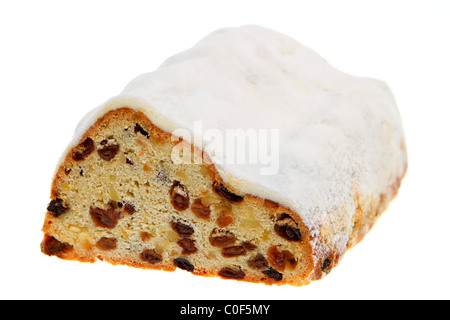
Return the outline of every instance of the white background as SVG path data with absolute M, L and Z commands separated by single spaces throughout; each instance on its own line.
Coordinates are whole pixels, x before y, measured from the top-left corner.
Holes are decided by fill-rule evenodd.
M 450 87 L 450 1 L 282 1 L 233 1 L 132 1 L 1 1 L 0 5 L 0 57 L 1 159 L 0 172 L 2 200 L 0 226 L 0 298 L 5 299 L 449 299 L 450 272 L 450 189 L 449 185 Z M 219 28 L 258 24 L 288 35 L 316 51 L 337 68 L 355 75 L 381 79 L 387 82 L 395 96 L 404 122 L 409 156 L 409 169 L 398 196 L 365 239 L 348 253 L 327 278 L 304 287 L 270 286 L 194 276 L 184 271 L 170 272 L 143 270 L 103 263 L 88 264 L 60 260 L 40 254 L 41 228 L 49 199 L 50 183 L 57 161 L 71 138 L 77 123 L 85 113 L 120 92 L 129 81 L 139 74 L 154 70 L 167 57 L 191 46 L 207 34 Z

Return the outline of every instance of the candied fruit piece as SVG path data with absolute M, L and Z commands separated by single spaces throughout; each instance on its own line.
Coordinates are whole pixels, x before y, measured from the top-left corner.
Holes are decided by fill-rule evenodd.
M 217 220 L 217 225 L 222 228 L 223 228 L 229 225 L 234 222 L 233 216 L 229 213 L 225 211 L 222 211 Z

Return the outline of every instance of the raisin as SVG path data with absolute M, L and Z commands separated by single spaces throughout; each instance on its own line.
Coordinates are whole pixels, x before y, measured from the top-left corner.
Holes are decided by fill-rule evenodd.
M 234 222 L 233 216 L 229 213 L 225 211 L 222 211 L 217 220 L 217 225 L 222 228 L 223 228 L 229 225 Z
M 235 194 L 229 191 L 223 184 L 218 182 L 219 181 L 214 181 L 213 185 L 213 189 L 216 193 L 224 198 L 230 202 L 234 203 L 239 202 L 243 201 L 243 197 Z
M 269 267 L 267 259 L 260 253 L 257 254 L 257 255 L 248 260 L 248 262 L 247 262 L 250 267 L 254 269 L 261 269 Z
M 105 160 L 109 161 L 115 157 L 119 150 L 119 144 L 106 144 L 108 143 L 107 140 L 104 140 L 100 143 L 105 146 L 98 149 L 97 151 L 100 157 Z M 104 145 L 103 143 L 103 142 L 107 142 Z
M 66 243 L 61 242 L 52 236 L 50 236 L 46 234 L 42 243 L 41 244 L 41 251 L 45 254 L 51 256 L 53 255 L 60 256 L 64 253 L 65 253 L 72 250 L 73 246 Z
M 286 263 L 286 258 L 284 253 L 279 250 L 277 246 L 271 246 L 268 251 L 268 257 L 269 263 L 277 269 L 283 271 L 284 271 Z
M 174 208 L 179 211 L 183 211 L 189 207 L 189 195 L 187 191 L 185 186 L 181 184 L 177 181 L 175 181 L 170 191 L 171 203 Z
M 63 202 L 63 200 L 59 198 L 54 199 L 56 200 L 51 200 L 47 208 L 48 211 L 51 212 L 54 217 L 58 217 L 67 211 L 68 208 L 64 207 Z
M 179 268 L 190 272 L 194 271 L 194 265 L 186 259 L 184 258 L 175 258 L 174 261 L 175 265 Z
M 149 135 L 148 131 L 144 130 L 143 128 L 140 124 L 136 123 L 134 128 L 134 132 L 137 133 L 139 132 L 140 133 L 148 138 L 149 136 Z
M 266 276 L 273 279 L 277 281 L 281 281 L 282 280 L 283 274 L 280 272 L 276 270 L 271 267 L 269 269 L 262 271 Z
M 162 261 L 162 256 L 151 249 L 145 249 L 141 254 L 140 256 L 142 260 L 146 261 L 152 264 L 158 263 L 158 262 Z
M 246 241 L 247 242 L 243 242 L 242 245 L 246 250 L 251 251 L 256 249 L 258 247 L 250 242 Z
M 210 244 L 216 247 L 225 247 L 233 245 L 236 241 L 236 239 L 234 235 L 230 234 L 225 234 L 221 235 L 211 235 L 209 238 Z
M 331 271 L 332 267 L 332 262 L 330 258 L 329 257 L 325 259 L 322 264 L 321 269 L 323 273 L 327 274 Z
M 196 216 L 203 219 L 208 219 L 210 218 L 211 210 L 209 206 L 204 206 L 199 199 L 196 199 L 191 206 L 191 209 Z
M 285 255 L 286 265 L 289 270 L 294 270 L 298 263 L 298 261 L 295 257 L 291 252 L 287 250 L 283 250 L 283 254 Z
M 123 218 L 122 212 L 121 210 L 117 210 L 113 208 L 109 208 L 105 210 L 103 209 L 91 206 L 89 212 L 92 219 L 97 226 L 109 228 L 114 228 L 117 224 L 119 219 Z
M 115 238 L 102 237 L 99 241 L 96 242 L 96 246 L 100 249 L 105 250 L 113 250 L 117 248 L 117 239 Z
M 172 227 L 179 235 L 188 237 L 194 233 L 194 229 L 190 226 L 181 222 L 177 221 L 172 221 L 171 225 Z
M 234 257 L 244 255 L 246 254 L 246 251 L 244 247 L 242 246 L 229 246 L 231 247 L 226 247 L 222 248 L 222 256 L 225 257 Z
M 231 279 L 242 279 L 245 277 L 245 273 L 239 268 L 224 267 L 218 273 L 220 277 Z
M 274 227 L 276 233 L 283 238 L 289 241 L 293 241 L 296 242 L 301 241 L 301 233 L 298 227 L 297 228 L 297 223 L 293 220 L 291 216 L 285 213 L 283 213 L 276 223 Z
M 136 210 L 135 206 L 129 203 L 125 202 L 124 207 L 123 206 L 124 211 L 128 213 L 129 214 L 133 214 L 137 211 Z
M 89 137 L 83 141 L 83 142 L 78 145 L 72 153 L 72 158 L 77 161 L 79 161 L 84 160 L 87 156 L 93 152 L 94 148 L 94 141 Z
M 294 241 L 296 242 L 301 241 L 301 234 L 299 229 L 290 225 L 280 225 L 276 224 L 275 226 L 275 230 L 278 235 L 289 241 Z
M 195 240 L 190 239 L 186 238 L 182 238 L 184 239 L 180 239 L 177 243 L 183 250 L 182 253 L 185 254 L 192 254 L 198 251 L 198 250 L 195 245 Z

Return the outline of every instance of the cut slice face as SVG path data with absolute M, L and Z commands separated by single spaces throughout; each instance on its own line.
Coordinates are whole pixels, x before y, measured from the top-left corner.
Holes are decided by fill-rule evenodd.
M 144 114 L 131 108 L 123 107 L 108 112 L 89 129 L 74 148 L 68 151 L 55 176 L 43 229 L 45 235 L 40 248 L 45 254 L 67 259 L 89 262 L 99 260 L 136 267 L 171 271 L 179 268 L 195 274 L 271 284 L 283 284 L 304 285 L 311 279 L 313 264 L 309 234 L 298 215 L 274 202 L 239 192 L 222 180 L 213 164 L 206 160 L 206 155 L 189 145 L 194 156 L 203 160 L 179 164 L 171 160 L 175 145 L 188 142 L 175 141 L 170 134 L 153 125 Z

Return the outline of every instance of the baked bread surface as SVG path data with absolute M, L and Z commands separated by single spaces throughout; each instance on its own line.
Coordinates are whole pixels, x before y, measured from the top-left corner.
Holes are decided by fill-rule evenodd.
M 247 26 L 216 31 L 188 50 L 170 58 L 156 71 L 139 76 L 126 87 L 123 92 L 92 111 L 80 122 L 73 140 L 60 160 L 52 185 L 51 198 L 43 229 L 45 235 L 41 246 L 44 253 L 62 258 L 93 262 L 98 259 L 137 267 L 170 270 L 180 268 L 194 273 L 255 282 L 302 285 L 328 274 L 347 250 L 362 239 L 396 194 L 407 166 L 405 142 L 400 118 L 392 95 L 384 82 L 351 76 L 334 69 L 319 56 L 290 38 L 260 27 Z M 261 174 L 268 164 L 229 164 L 210 152 L 208 143 L 196 134 L 195 126 L 200 120 L 203 130 L 214 129 L 224 132 L 228 129 L 276 129 L 279 133 L 279 165 L 275 174 Z M 193 163 L 174 163 L 172 150 L 181 145 L 192 151 Z

